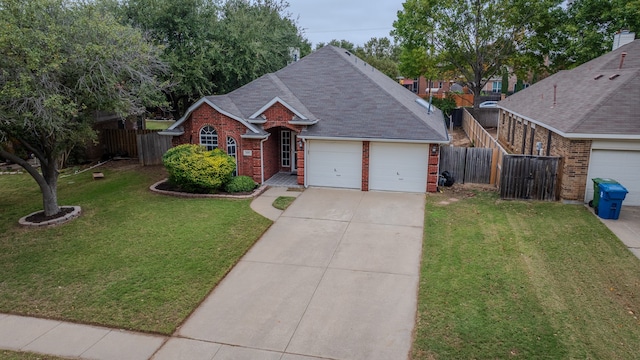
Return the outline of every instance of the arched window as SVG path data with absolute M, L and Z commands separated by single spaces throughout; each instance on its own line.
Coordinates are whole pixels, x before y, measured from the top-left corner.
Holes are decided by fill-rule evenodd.
M 227 137 L 227 154 L 232 157 L 236 160 L 236 169 L 234 169 L 233 176 L 237 176 L 237 144 L 235 139 L 231 137 Z
M 200 131 L 200 144 L 204 146 L 209 150 L 212 150 L 218 147 L 218 136 L 216 131 L 213 127 L 209 126 L 204 126 Z

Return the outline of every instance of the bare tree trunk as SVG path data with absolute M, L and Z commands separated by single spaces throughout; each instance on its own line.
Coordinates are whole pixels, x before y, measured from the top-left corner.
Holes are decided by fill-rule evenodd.
M 43 196 L 43 208 L 45 216 L 52 216 L 60 212 L 60 207 L 58 206 L 57 193 L 57 187 L 58 173 L 56 159 L 44 159 L 40 158 L 42 174 L 27 162 L 19 157 L 0 148 L 0 156 L 1 156 L 23 167 L 34 179 L 40 188 Z

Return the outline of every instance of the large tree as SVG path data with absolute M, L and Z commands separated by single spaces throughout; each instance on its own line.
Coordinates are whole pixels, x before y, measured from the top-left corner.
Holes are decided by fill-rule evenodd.
M 51 217 L 60 211 L 57 195 L 58 161 L 60 155 L 75 145 L 85 143 L 96 136 L 92 126 L 97 111 L 108 111 L 123 116 L 142 113 L 147 105 L 158 104 L 162 98 L 161 85 L 155 77 L 165 69 L 159 58 L 159 51 L 145 40 L 140 31 L 120 24 L 110 15 L 100 11 L 92 4 L 73 0 L 0 0 L 0 156 L 21 165 L 35 180 L 42 191 L 44 214 Z M 8 142 L 18 143 L 40 161 L 40 171 L 9 150 Z
M 614 34 L 621 30 L 627 30 L 638 33 L 640 32 L 640 0 L 577 0 L 568 6 L 566 15 L 558 29 L 563 36 L 562 41 L 556 44 L 556 50 L 550 60 L 552 65 L 558 69 L 571 68 L 598 57 L 611 50 Z
M 163 48 L 162 59 L 171 67 L 166 79 L 175 84 L 167 94 L 174 115 L 177 119 L 184 114 L 190 104 L 204 96 L 229 92 L 267 73 L 276 71 L 285 66 L 290 59 L 290 48 L 299 48 L 303 55 L 310 52 L 311 46 L 302 36 L 297 24 L 286 12 L 288 4 L 281 0 L 186 0 L 182 1 L 168 0 L 100 0 L 112 11 L 118 15 L 122 22 L 142 29 L 152 37 L 155 43 Z
M 527 51 L 527 43 L 523 41 L 534 34 L 533 20 L 538 21 L 540 13 L 548 14 L 551 10 L 559 6 L 560 0 L 543 0 L 539 1 L 517 0 L 407 0 L 394 23 L 393 34 L 403 49 L 401 70 L 423 73 L 421 74 L 407 74 L 412 76 L 423 75 L 432 78 L 447 72 L 465 82 L 474 93 L 477 107 L 482 89 L 489 79 L 498 74 L 501 68 L 508 63 L 518 51 Z

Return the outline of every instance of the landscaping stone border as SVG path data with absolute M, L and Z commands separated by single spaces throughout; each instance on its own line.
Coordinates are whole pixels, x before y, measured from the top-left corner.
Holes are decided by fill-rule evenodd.
M 28 221 L 26 219 L 35 214 L 42 212 L 43 210 L 37 211 L 19 219 L 19 224 L 26 227 L 50 227 L 60 225 L 68 222 L 80 216 L 81 214 L 81 206 L 63 206 L 60 208 L 73 208 L 73 211 L 59 218 L 49 220 L 37 223 Z
M 157 189 L 157 186 L 167 181 L 169 179 L 164 179 L 157 182 L 150 186 L 149 189 L 153 192 L 165 195 L 188 198 L 216 198 L 239 199 L 250 199 L 260 195 L 267 190 L 268 186 L 263 184 L 255 190 L 250 194 L 239 195 L 219 194 L 196 194 L 180 192 L 164 190 Z

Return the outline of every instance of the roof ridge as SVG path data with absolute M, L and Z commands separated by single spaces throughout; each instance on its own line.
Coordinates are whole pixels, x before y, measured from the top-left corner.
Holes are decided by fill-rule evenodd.
M 272 82 L 273 81 L 277 88 L 285 92 L 287 96 L 294 98 L 298 103 L 295 107 L 299 112 L 304 113 L 311 115 L 310 118 L 318 119 L 318 117 L 309 110 L 304 104 L 291 90 L 275 73 L 266 74 Z M 288 104 L 292 106 L 294 104 Z M 284 99 L 281 100 L 285 101 Z
M 373 84 L 391 97 L 401 105 L 404 105 L 397 95 L 389 91 L 389 89 L 384 87 L 370 75 L 373 74 L 383 76 L 385 81 L 390 81 L 400 85 L 385 74 L 381 72 L 373 66 L 360 58 L 348 50 L 330 45 L 330 48 L 334 50 L 337 54 L 339 56 L 353 67 L 366 76 Z M 418 121 L 432 128 L 432 126 L 425 121 L 421 117 L 423 114 L 417 110 L 417 107 L 406 106 L 414 115 L 414 120 Z M 366 71 L 357 65 L 357 60 L 353 62 L 340 53 L 341 50 L 349 56 L 353 56 L 355 59 L 359 59 L 364 64 L 372 69 L 372 71 Z M 404 89 L 413 97 L 419 99 L 421 98 L 408 90 Z M 425 109 L 420 105 L 418 105 L 419 109 Z M 409 101 L 415 102 L 415 98 Z M 431 105 L 431 107 L 436 108 L 435 106 Z M 437 128 L 432 130 L 437 131 Z

